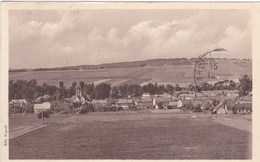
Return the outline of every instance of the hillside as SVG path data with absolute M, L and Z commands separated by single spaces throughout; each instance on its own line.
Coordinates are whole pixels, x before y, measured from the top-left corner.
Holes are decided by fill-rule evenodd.
M 10 71 L 9 75 L 9 79 L 14 81 L 19 80 L 23 80 L 36 79 L 40 85 L 46 83 L 50 85 L 54 85 L 58 86 L 59 81 L 63 81 L 66 86 L 70 86 L 74 82 L 84 81 L 86 83 L 91 83 L 98 84 L 104 82 L 109 83 L 113 86 L 116 86 L 124 84 L 138 84 L 143 85 L 149 82 L 153 83 L 157 82 L 159 84 L 170 84 L 174 85 L 178 83 L 178 84 L 183 85 L 194 84 L 194 78 L 193 74 L 194 68 L 194 60 L 190 59 L 180 59 L 178 63 L 175 59 L 160 59 L 156 60 L 152 60 L 140 61 L 125 63 L 118 63 L 98 65 L 85 65 L 74 67 L 72 68 L 78 68 L 77 70 L 73 70 L 66 66 L 67 70 L 57 68 L 53 69 L 43 70 L 36 69 L 22 72 L 18 72 Z M 219 68 L 215 71 L 217 78 L 203 78 L 208 82 L 215 82 L 221 80 L 227 79 L 231 79 L 237 81 L 240 76 L 246 74 L 252 77 L 252 60 L 219 59 L 217 60 Z M 96 68 L 100 66 L 101 68 Z M 144 66 L 140 66 L 144 64 Z

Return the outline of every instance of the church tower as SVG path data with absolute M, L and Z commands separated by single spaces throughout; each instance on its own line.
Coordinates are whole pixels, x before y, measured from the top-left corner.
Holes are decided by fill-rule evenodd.
M 82 89 L 79 83 L 78 82 L 75 92 L 76 90 L 76 96 L 80 98 L 82 97 Z

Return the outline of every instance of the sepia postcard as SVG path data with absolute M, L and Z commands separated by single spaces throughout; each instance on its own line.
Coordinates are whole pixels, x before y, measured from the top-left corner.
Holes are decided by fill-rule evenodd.
M 259 96 L 260 44 L 260 3 L 225 2 L 31 2 L 1 2 L 1 161 L 51 161 L 122 160 L 133 161 L 137 160 L 206 161 L 259 161 L 260 140 L 259 121 Z

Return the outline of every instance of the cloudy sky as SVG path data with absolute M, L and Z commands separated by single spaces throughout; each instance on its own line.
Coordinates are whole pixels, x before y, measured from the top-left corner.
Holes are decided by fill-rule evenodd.
M 185 10 L 181 9 L 177 10 L 126 10 L 104 9 L 102 10 L 14 10 L 9 12 L 9 63 L 10 68 L 27 68 L 54 67 L 105 63 L 125 61 L 131 61 L 160 58 L 196 57 L 209 49 L 220 47 L 227 49 L 227 52 L 216 53 L 215 57 L 240 58 L 252 58 L 251 39 L 251 16 L 249 11 L 245 10 Z

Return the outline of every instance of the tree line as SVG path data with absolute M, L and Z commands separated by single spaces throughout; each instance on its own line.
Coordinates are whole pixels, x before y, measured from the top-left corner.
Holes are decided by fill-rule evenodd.
M 96 99 L 115 98 L 125 98 L 129 96 L 133 97 L 137 97 L 147 92 L 151 94 L 160 94 L 167 93 L 172 94 L 176 91 L 189 90 L 189 91 L 222 90 L 230 90 L 239 89 L 239 94 L 242 96 L 247 94 L 252 91 L 252 80 L 246 74 L 240 78 L 240 84 L 236 85 L 234 81 L 230 80 L 221 81 L 214 84 L 204 83 L 197 85 L 190 85 L 186 87 L 181 87 L 177 84 L 174 86 L 167 84 L 166 86 L 162 85 L 155 84 L 149 83 L 143 86 L 139 85 L 132 85 L 124 84 L 126 85 L 116 86 L 112 87 L 111 84 L 103 83 L 96 85 L 93 83 L 84 83 L 83 81 L 79 82 L 80 87 L 82 90 L 82 96 L 89 100 Z M 59 82 L 59 86 L 49 85 L 45 83 L 38 85 L 36 78 L 28 81 L 25 80 L 9 81 L 9 102 L 13 99 L 25 99 L 30 102 L 34 102 L 37 98 L 45 95 L 49 95 L 52 100 L 62 101 L 66 98 L 70 98 L 76 94 L 77 83 L 73 82 L 71 86 L 65 87 L 62 81 Z

